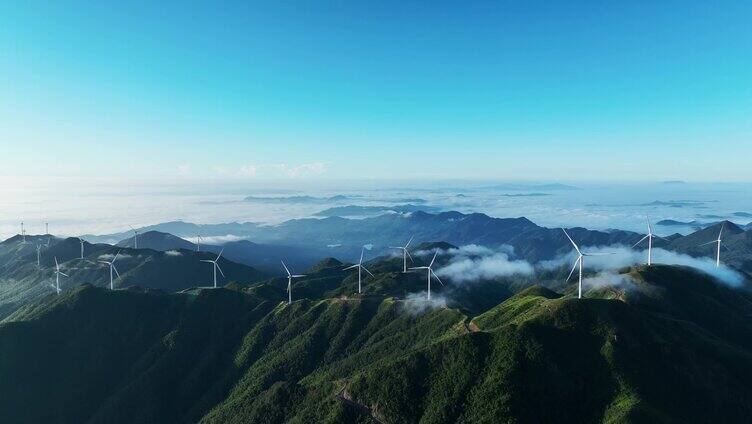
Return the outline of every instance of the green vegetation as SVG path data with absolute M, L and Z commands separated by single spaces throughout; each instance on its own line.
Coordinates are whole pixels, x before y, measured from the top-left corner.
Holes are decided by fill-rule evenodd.
M 358 423 L 597 422 L 739 422 L 752 414 L 752 304 L 748 293 L 727 288 L 690 269 L 667 266 L 640 267 L 624 270 L 634 283 L 628 288 L 590 291 L 587 299 L 578 300 L 534 285 L 473 316 L 470 307 L 426 309 L 388 293 L 397 281 L 410 282 L 410 275 L 392 271 L 390 260 L 372 265 L 381 271 L 366 286 L 369 295 L 352 296 L 352 276 L 343 273 L 341 264 L 330 260 L 316 266 L 311 279 L 301 281 L 293 293 L 312 295 L 286 306 L 282 280 L 252 285 L 233 285 L 217 290 L 196 289 L 174 295 L 152 290 L 108 290 L 86 285 L 23 307 L 0 324 L 0 422 L 203 422 L 207 423 L 288 422 Z

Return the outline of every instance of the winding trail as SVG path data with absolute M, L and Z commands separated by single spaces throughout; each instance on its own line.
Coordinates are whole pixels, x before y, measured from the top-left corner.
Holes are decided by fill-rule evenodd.
M 341 402 L 354 408 L 361 413 L 370 417 L 374 421 L 379 424 L 387 424 L 380 420 L 368 406 L 364 405 L 346 397 L 346 385 L 343 385 L 342 389 L 335 394 L 335 399 Z

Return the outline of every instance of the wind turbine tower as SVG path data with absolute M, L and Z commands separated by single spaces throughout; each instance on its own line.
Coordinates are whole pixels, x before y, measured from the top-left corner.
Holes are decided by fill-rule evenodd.
M 134 234 L 134 248 L 137 249 L 138 249 L 138 231 L 131 226 L 129 224 L 129 226 L 132 230 Z
M 582 252 L 577 245 L 562 227 L 562 230 L 573 246 L 578 254 L 578 256 L 566 281 L 568 282 L 572 275 L 575 269 L 579 266 L 578 294 L 578 299 L 582 299 L 582 277 L 583 261 L 584 257 L 589 256 L 598 256 L 611 255 L 614 253 L 592 253 Z
M 225 276 L 222 271 L 218 264 L 218 260 L 219 260 L 223 251 L 223 249 L 222 249 L 216 259 L 212 260 L 201 260 L 201 262 L 213 263 L 213 288 L 217 288 L 217 270 L 219 270 L 222 277 L 226 277 Z
M 443 285 L 443 283 L 433 270 L 432 267 L 435 261 L 438 251 L 434 255 L 431 261 L 428 266 L 416 267 L 412 267 L 408 269 L 413 270 L 420 270 L 424 269 L 427 270 L 427 300 L 430 301 L 431 299 L 431 278 L 432 276 Z
M 363 264 L 364 248 L 363 246 L 361 253 L 360 259 L 358 263 L 348 267 L 344 269 L 347 270 L 357 268 L 358 270 L 358 293 L 360 294 L 362 293 L 361 284 L 361 276 L 363 269 L 370 275 L 375 278 L 375 277 Z
M 720 230 L 717 239 L 706 243 L 701 244 L 700 246 L 716 243 L 717 244 L 716 249 L 716 267 L 720 267 L 720 254 L 722 239 L 722 233 L 724 229 L 725 225 L 725 222 L 723 222 Z
M 101 260 L 98 262 L 108 265 L 110 270 L 110 289 L 114 291 L 114 283 L 113 270 L 119 279 L 120 276 L 115 266 L 115 262 L 120 252 L 121 251 L 118 251 L 111 261 L 105 261 Z
M 288 284 L 287 288 L 288 292 L 288 304 L 289 306 L 292 302 L 292 295 L 291 297 L 292 289 L 292 281 L 294 278 L 298 278 L 305 277 L 305 275 L 292 275 L 289 269 L 284 262 L 285 261 L 281 261 L 282 264 L 287 274 L 288 278 Z
M 407 273 L 407 262 L 408 256 L 410 259 L 413 263 L 413 259 L 410 254 L 408 250 L 408 247 L 412 241 L 414 236 L 409 239 L 409 241 L 403 246 L 390 246 L 391 249 L 397 249 L 402 250 L 403 254 L 403 273 Z
M 56 282 L 54 286 L 52 286 L 56 291 L 58 295 L 61 293 L 60 285 L 59 283 L 59 279 L 60 275 L 62 275 L 66 277 L 68 277 L 68 275 L 60 271 L 60 267 L 56 257 L 55 258 L 55 268 Z
M 83 239 L 79 237 L 78 239 L 80 243 L 80 259 L 83 260 L 84 258 L 84 241 Z
M 657 236 L 652 233 L 652 227 L 648 217 L 646 217 L 647 223 L 648 232 L 646 236 L 645 236 L 632 246 L 632 249 L 638 245 L 643 241 L 647 239 L 648 241 L 647 264 L 649 267 L 652 263 L 652 239 L 657 238 L 662 239 L 662 237 Z

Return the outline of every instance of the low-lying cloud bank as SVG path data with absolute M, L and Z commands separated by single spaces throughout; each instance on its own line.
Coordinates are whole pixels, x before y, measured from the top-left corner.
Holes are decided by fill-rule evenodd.
M 238 241 L 247 239 L 245 237 L 239 236 L 232 234 L 226 234 L 228 235 L 212 236 L 207 236 L 201 237 L 201 245 L 224 245 L 225 243 Z M 199 241 L 197 237 L 184 237 L 184 239 L 195 244 Z
M 465 283 L 511 276 L 516 274 L 523 275 L 531 275 L 535 269 L 528 261 L 512 259 L 513 251 L 511 246 L 502 246 L 496 249 L 472 244 L 453 249 L 438 249 L 416 252 L 417 255 L 427 257 L 437 251 L 441 257 L 449 256 L 449 262 L 440 268 L 436 269 L 436 274 L 457 283 Z
M 443 308 L 447 307 L 448 300 L 446 297 L 432 293 L 431 301 L 427 299 L 427 291 L 422 292 L 409 294 L 403 301 L 403 308 L 409 313 L 413 315 L 420 315 L 430 310 Z
M 514 252 L 512 246 L 504 246 L 494 249 L 473 244 L 451 249 L 435 249 L 418 251 L 413 254 L 428 261 L 436 251 L 444 264 L 434 272 L 442 278 L 454 283 L 465 283 L 514 276 L 529 276 L 534 274 L 536 270 L 554 270 L 562 267 L 570 270 L 576 258 L 574 251 L 554 259 L 533 264 L 523 260 L 514 259 Z M 628 279 L 614 272 L 616 269 L 646 263 L 648 253 L 644 250 L 636 250 L 624 245 L 583 247 L 582 251 L 590 253 L 613 253 L 609 255 L 584 257 L 584 270 L 599 272 L 597 276 L 585 278 L 583 285 L 594 287 L 601 286 L 623 286 L 629 283 Z M 652 263 L 659 264 L 687 266 L 703 272 L 732 287 L 740 287 L 745 279 L 739 272 L 722 264 L 716 268 L 714 258 L 706 257 L 695 257 L 655 247 L 652 251 Z M 396 257 L 400 252 L 395 252 Z
M 103 254 L 99 256 L 98 257 L 99 260 L 110 261 L 114 259 L 116 255 L 114 254 Z M 133 256 L 127 254 L 121 253 L 117 255 L 117 260 L 129 259 L 133 257 Z
M 655 247 L 652 251 L 652 262 L 656 264 L 677 265 L 688 266 L 704 272 L 714 277 L 718 280 L 732 287 L 739 287 L 743 282 L 744 278 L 740 273 L 722 264 L 717 268 L 714 259 L 708 258 L 699 258 Z M 621 245 L 612 246 L 583 247 L 582 251 L 590 253 L 614 253 L 611 255 L 584 257 L 584 269 L 600 271 L 607 271 L 637 264 L 645 263 L 647 259 L 647 252 L 634 250 L 629 247 Z M 553 260 L 540 262 L 538 266 L 544 269 L 554 269 L 564 266 L 572 266 L 576 258 L 576 253 L 571 253 Z

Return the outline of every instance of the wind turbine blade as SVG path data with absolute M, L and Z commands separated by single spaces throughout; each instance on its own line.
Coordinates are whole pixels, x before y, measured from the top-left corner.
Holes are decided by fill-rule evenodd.
M 721 240 L 721 236 L 724 228 L 725 226 L 725 222 L 723 222 L 721 228 L 719 232 L 718 240 Z
M 568 234 L 565 229 L 562 228 L 563 231 L 565 235 L 569 240 L 576 250 L 577 252 L 581 254 L 579 247 L 576 244 Z
M 404 247 L 406 250 L 407 248 L 413 240 L 414 236 L 411 236 L 411 237 Z
M 112 261 L 114 263 L 118 257 L 121 251 L 120 249 L 116 254 Z
M 117 269 L 113 263 L 112 265 L 111 265 L 116 274 L 119 279 L 120 275 Z
M 410 260 L 410 261 L 414 263 L 414 261 L 412 257 L 407 249 L 405 249 L 405 252 Z
M 356 265 L 353 265 L 343 269 L 344 270 L 349 270 L 355 268 L 356 268 L 360 265 L 358 264 L 354 264 Z
M 646 235 L 633 245 L 632 248 L 636 247 L 636 246 L 649 237 L 649 235 Z
M 445 286 L 441 279 L 438 276 L 433 270 L 429 268 L 429 271 L 432 276 L 443 286 Z
M 388 248 L 393 249 L 403 249 L 403 247 L 393 246 L 388 246 Z
M 576 268 L 579 262 L 581 257 L 578 257 L 573 266 L 565 282 L 568 282 Z
M 217 264 L 219 263 L 214 262 L 214 264 L 220 272 L 221 275 L 225 278 L 226 278 L 222 271 L 221 267 Z
M 584 253 L 581 255 L 586 256 L 600 256 L 613 255 L 617 253 L 612 252 L 598 252 L 596 253 Z
M 224 248 L 222 248 L 220 252 L 215 260 L 215 261 L 219 260 L 219 259 L 221 256 L 223 252 Z
M 59 265 L 56 257 L 54 257 L 55 263 L 56 268 L 59 268 Z
M 652 236 L 652 229 L 650 221 L 648 216 L 646 216 L 646 218 L 648 229 L 648 234 L 651 234 Z
M 363 266 L 362 269 L 365 270 L 368 274 L 374 278 L 376 277 L 367 269 L 367 268 Z
M 431 268 L 435 260 L 438 253 L 438 250 L 434 255 L 429 265 L 428 264 L 428 268 Z
M 65 276 L 65 277 L 69 277 L 68 275 L 62 272 L 58 272 L 59 274 Z
M 295 278 L 299 278 L 307 276 L 305 275 L 293 275 L 290 277 Z
M 418 270 L 429 269 L 429 267 L 423 266 L 421 267 L 410 267 L 407 269 L 412 270 Z
M 713 241 L 708 242 L 697 245 L 697 247 L 706 245 L 715 243 L 719 242 L 717 240 L 713 240 Z
M 361 252 L 359 263 L 360 264 L 362 264 L 363 260 L 364 252 L 364 247 L 362 247 Z
M 288 277 L 292 275 L 291 274 L 289 270 L 285 264 L 284 261 L 281 261 L 282 264 L 284 268 L 288 275 Z

